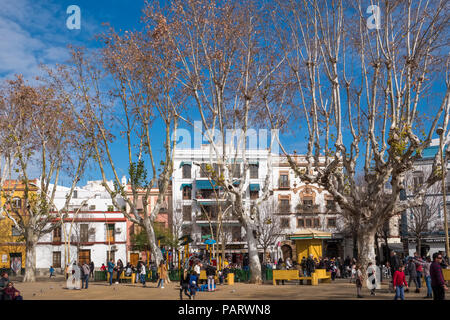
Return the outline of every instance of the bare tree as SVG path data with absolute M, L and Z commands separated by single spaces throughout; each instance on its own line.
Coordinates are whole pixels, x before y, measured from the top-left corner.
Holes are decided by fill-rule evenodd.
M 424 149 L 430 145 L 432 137 L 439 122 L 444 129 L 445 143 L 449 145 L 448 120 L 450 105 L 450 84 L 446 70 L 448 66 L 448 52 L 444 49 L 448 42 L 448 3 L 444 1 L 372 1 L 380 10 L 380 28 L 369 29 L 362 2 L 301 0 L 297 1 L 279 1 L 279 10 L 274 15 L 274 23 L 278 26 L 280 45 L 283 49 L 296 87 L 293 107 L 304 116 L 300 122 L 305 127 L 308 140 L 306 172 L 301 172 L 298 166 L 282 147 L 296 173 L 302 180 L 317 183 L 331 193 L 344 213 L 358 218 L 359 223 L 358 238 L 359 260 L 363 267 L 363 275 L 369 261 L 375 261 L 374 238 L 377 228 L 391 217 L 410 207 L 421 205 L 427 189 L 442 177 L 442 166 L 439 156 L 435 158 L 431 172 L 413 198 L 400 201 L 400 191 L 404 189 L 405 176 Z M 357 192 L 355 177 L 358 163 L 363 167 L 363 177 L 367 184 L 367 193 Z M 423 107 L 425 95 L 431 87 L 438 102 Z M 387 182 L 393 187 L 388 202 L 380 202 Z M 426 127 L 421 120 L 426 118 L 430 118 Z M 450 154 L 447 150 L 445 164 Z M 363 149 L 362 160 L 358 161 Z M 312 174 L 313 167 L 318 174 Z M 321 161 L 321 153 L 325 159 Z
M 259 243 L 263 249 L 263 259 L 266 259 L 267 250 L 270 246 L 275 244 L 282 235 L 282 231 L 281 225 L 279 219 L 276 215 L 278 208 L 276 201 L 272 197 L 267 200 L 261 203 L 257 209 L 258 213 L 256 221 L 257 227 L 257 238 Z
M 3 201 L 2 206 L 3 210 L 25 241 L 26 247 L 26 266 L 24 282 L 35 282 L 36 256 L 36 245 L 40 237 L 61 226 L 61 222 L 55 221 L 60 212 L 54 202 L 55 194 L 60 175 L 66 175 L 71 181 L 71 186 L 64 207 L 68 206 L 74 189 L 84 171 L 89 156 L 90 146 L 78 133 L 75 123 L 74 115 L 67 106 L 64 96 L 58 87 L 46 83 L 33 86 L 26 83 L 20 75 L 13 80 L 6 81 L 0 96 L 0 119 L 2 135 L 7 146 L 8 153 L 2 155 L 6 161 L 0 184 Z M 23 204 L 19 207 L 15 206 L 13 202 L 14 197 L 19 189 Z M 31 180 L 30 175 L 37 175 L 40 179 Z M 9 177 L 8 181 L 3 179 Z

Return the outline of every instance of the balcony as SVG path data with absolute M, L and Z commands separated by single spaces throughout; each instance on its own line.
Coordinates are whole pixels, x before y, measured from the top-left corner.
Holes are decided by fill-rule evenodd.
M 279 183 L 279 189 L 290 189 L 290 181 L 288 180 L 280 180 Z
M 319 209 L 319 205 L 317 204 L 298 204 L 296 208 L 298 212 L 313 212 L 318 210 Z

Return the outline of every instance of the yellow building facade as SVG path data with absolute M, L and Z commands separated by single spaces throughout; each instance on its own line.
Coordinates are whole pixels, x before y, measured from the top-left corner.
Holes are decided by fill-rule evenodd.
M 294 240 L 296 245 L 297 261 L 301 261 L 303 257 L 307 257 L 313 254 L 313 257 L 318 259 L 323 256 L 323 240 L 331 239 L 331 233 L 325 232 L 320 231 L 312 229 L 305 229 L 289 236 L 289 240 Z
M 4 183 L 1 193 L 1 205 L 2 209 L 0 215 L 0 268 L 12 269 L 14 272 L 18 273 L 25 267 L 26 249 L 25 242 L 23 238 L 16 229 L 12 220 L 7 217 L 5 210 L 9 210 L 9 208 L 4 208 L 4 205 L 8 196 L 13 192 L 11 196 L 14 208 L 21 212 L 23 217 L 26 218 L 26 212 L 24 209 L 24 197 L 25 189 L 23 183 L 13 180 L 9 180 Z M 36 193 L 38 187 L 34 187 L 28 192 L 32 193 Z

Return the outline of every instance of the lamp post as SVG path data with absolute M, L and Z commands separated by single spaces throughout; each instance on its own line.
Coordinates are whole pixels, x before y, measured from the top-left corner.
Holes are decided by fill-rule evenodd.
M 449 248 L 448 225 L 447 216 L 446 188 L 445 181 L 447 170 L 447 166 L 446 162 L 444 165 L 443 139 L 443 135 L 444 131 L 442 127 L 438 127 L 435 132 L 439 135 L 440 143 L 440 154 L 441 158 L 442 174 L 442 188 L 443 200 L 444 222 L 445 243 L 446 255 L 448 259 L 450 251 Z

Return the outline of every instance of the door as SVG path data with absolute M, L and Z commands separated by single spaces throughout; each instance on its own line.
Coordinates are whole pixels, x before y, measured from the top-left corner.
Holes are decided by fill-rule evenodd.
M 88 249 L 86 250 L 80 250 L 78 256 L 78 261 L 81 265 L 85 263 L 89 264 L 91 260 L 90 257 L 90 251 L 92 251 Z
M 22 253 L 10 253 L 10 267 L 11 269 L 16 275 L 20 274 L 22 267 Z
M 137 266 L 137 264 L 139 260 L 139 253 L 130 253 L 130 262 L 133 266 Z

